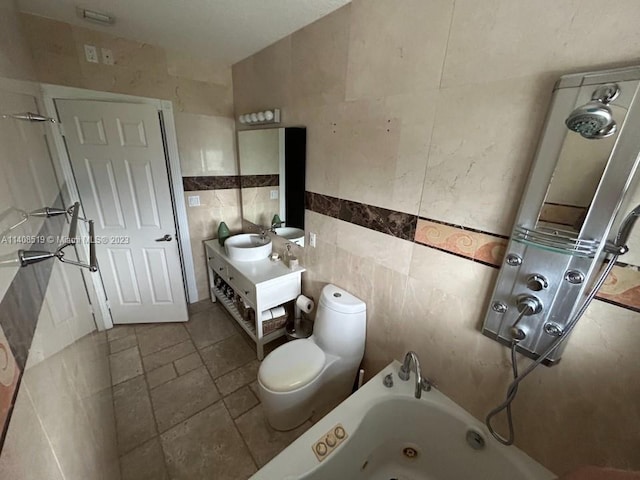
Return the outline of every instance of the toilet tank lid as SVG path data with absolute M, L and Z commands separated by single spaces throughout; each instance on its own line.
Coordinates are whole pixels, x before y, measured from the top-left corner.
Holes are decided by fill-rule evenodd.
M 328 284 L 322 290 L 320 302 L 330 309 L 342 313 L 359 313 L 366 310 L 366 305 L 363 301 L 342 289 L 332 284 Z

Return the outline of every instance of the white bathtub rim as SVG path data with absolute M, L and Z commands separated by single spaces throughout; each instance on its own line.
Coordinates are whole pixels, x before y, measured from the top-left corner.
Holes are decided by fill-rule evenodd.
M 337 424 L 341 423 L 349 435 L 353 434 L 363 421 L 368 411 L 376 405 L 395 397 L 409 400 L 414 399 L 415 376 L 412 372 L 409 381 L 401 381 L 397 374 L 401 365 L 399 361 L 395 360 L 373 377 L 359 390 L 353 394 L 309 429 L 284 450 L 258 471 L 250 480 L 272 480 L 276 478 L 284 480 L 296 480 L 315 471 L 325 462 L 330 461 L 331 456 L 322 462 L 318 461 L 312 450 L 312 445 L 319 440 Z M 435 388 L 428 392 L 423 392 L 421 399 L 416 401 L 428 403 L 465 423 L 468 429 L 479 431 L 492 448 L 505 449 L 514 462 L 536 471 L 541 477 L 556 478 L 552 473 L 519 449 L 501 445 L 494 441 L 485 426 L 469 413 Z M 394 387 L 386 388 L 381 381 L 388 373 L 393 375 Z M 341 444 L 336 450 L 342 448 Z

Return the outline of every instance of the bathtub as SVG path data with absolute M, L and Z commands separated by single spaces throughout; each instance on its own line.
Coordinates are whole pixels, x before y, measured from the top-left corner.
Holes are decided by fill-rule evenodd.
M 414 373 L 408 381 L 401 381 L 397 375 L 401 363 L 394 361 L 355 393 L 328 414 L 255 474 L 250 480 L 365 480 L 540 480 L 555 479 L 556 476 L 515 447 L 505 447 L 491 437 L 484 425 L 436 389 L 422 393 L 421 400 L 414 397 Z M 314 450 L 320 442 L 326 442 L 328 433 L 331 437 L 328 443 L 339 442 L 319 459 Z M 382 384 L 386 374 L 392 374 L 393 386 L 388 388 Z M 338 425 L 344 429 L 338 432 L 343 438 L 340 442 L 333 433 Z

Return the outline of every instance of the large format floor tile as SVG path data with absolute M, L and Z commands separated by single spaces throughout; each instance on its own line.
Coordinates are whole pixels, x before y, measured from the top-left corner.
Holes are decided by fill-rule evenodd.
M 174 363 L 178 375 L 183 375 L 203 365 L 200 355 L 196 352 L 177 360 Z
M 187 340 L 159 351 L 143 357 L 143 365 L 146 372 L 149 372 L 174 361 L 184 357 L 196 351 L 193 343 L 189 340 Z
M 113 354 L 117 353 L 135 346 L 137 346 L 137 337 L 132 332 L 132 334 L 125 336 L 109 342 L 110 353 Z
M 233 322 L 226 313 L 218 305 L 212 305 L 211 307 L 192 316 L 186 326 L 189 333 L 196 346 L 201 349 L 211 345 L 234 335 L 236 332 Z
M 109 356 L 110 367 L 111 369 L 112 384 L 116 385 L 130 379 L 142 374 L 143 370 L 137 345 L 132 347 Z
M 216 378 L 215 382 L 221 394 L 225 396 L 233 392 L 257 379 L 258 371 L 260 364 L 259 360 L 254 360 L 220 377 Z
M 147 329 L 137 334 L 140 353 L 144 356 L 159 351 L 188 339 L 189 337 L 184 325 L 180 324 L 166 324 Z
M 235 369 L 247 363 L 255 358 L 255 353 L 241 336 L 237 334 L 202 350 L 201 351 L 202 356 L 213 378 L 216 378 Z
M 190 308 L 191 320 L 185 324 L 158 324 L 117 326 L 109 335 L 109 347 L 114 387 L 114 402 L 122 480 L 224 480 L 247 479 L 309 427 L 309 422 L 291 432 L 277 432 L 267 425 L 258 396 L 257 375 L 260 363 L 256 358 L 253 344 L 219 305 L 204 301 Z M 267 352 L 283 343 L 282 339 L 268 345 Z
M 122 480 L 168 480 L 168 476 L 166 471 L 163 451 L 157 437 L 141 445 L 121 458 Z
M 161 440 L 166 456 L 168 469 L 172 480 L 220 479 L 229 480 L 240 480 L 247 479 L 256 471 L 256 467 L 251 456 L 237 430 L 223 403 L 218 402 L 161 435 Z
M 149 388 L 152 389 L 177 377 L 176 371 L 172 363 L 170 363 L 149 372 L 146 375 Z
M 184 420 L 218 400 L 220 396 L 210 376 L 205 367 L 201 367 L 195 370 L 161 385 L 151 391 L 153 406 L 159 430 L 162 432 Z
M 126 453 L 137 446 L 154 437 L 157 433 L 146 383 L 142 375 L 114 387 L 114 407 L 116 420 L 118 447 L 120 454 Z
M 242 388 L 224 398 L 224 402 L 232 418 L 235 419 L 250 409 L 257 405 L 259 402 L 257 396 L 246 386 Z
M 276 431 L 269 425 L 263 411 L 262 405 L 258 405 L 248 412 L 236 420 L 236 424 L 259 467 L 263 466 L 312 426 L 312 424 L 309 420 L 302 425 L 293 430 L 285 432 Z

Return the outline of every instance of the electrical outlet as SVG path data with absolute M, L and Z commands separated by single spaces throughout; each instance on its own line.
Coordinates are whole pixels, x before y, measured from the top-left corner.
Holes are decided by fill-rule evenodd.
M 271 200 L 275 200 L 279 198 L 278 197 L 279 193 L 277 189 L 270 191 L 270 198 Z
M 84 47 L 86 61 L 92 63 L 99 63 L 99 60 L 96 46 L 92 45 L 85 44 Z
M 200 196 L 196 195 L 192 196 L 188 196 L 188 201 L 189 207 L 196 207 L 201 205 L 200 202 Z
M 316 247 L 316 233 L 310 232 L 309 235 L 309 245 L 314 248 Z
M 115 62 L 114 59 L 112 50 L 107 48 L 103 48 L 101 49 L 102 57 L 102 63 L 106 65 L 114 65 Z

